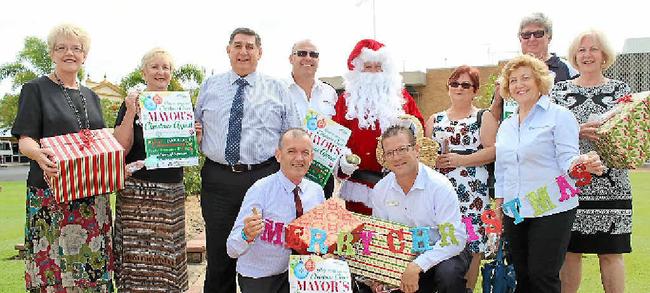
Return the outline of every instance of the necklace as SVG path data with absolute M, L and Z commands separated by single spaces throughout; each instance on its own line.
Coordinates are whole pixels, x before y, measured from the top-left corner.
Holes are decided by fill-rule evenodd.
M 64 95 L 69 106 L 73 111 L 77 120 L 80 130 L 90 129 L 90 124 L 86 104 L 86 100 L 82 92 L 80 87 L 79 89 L 79 93 L 81 100 L 82 107 L 84 112 L 86 125 L 82 125 L 81 118 L 79 111 L 72 101 L 72 99 L 64 85 L 62 81 L 58 76 L 56 72 L 53 73 Z

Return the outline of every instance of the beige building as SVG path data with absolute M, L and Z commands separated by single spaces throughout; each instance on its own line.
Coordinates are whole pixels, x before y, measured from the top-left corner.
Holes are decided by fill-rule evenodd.
M 106 99 L 115 102 L 122 102 L 126 95 L 121 88 L 110 82 L 106 78 L 104 75 L 104 79 L 100 82 L 92 81 L 89 76 L 85 81 L 86 86 L 92 90 L 102 99 Z

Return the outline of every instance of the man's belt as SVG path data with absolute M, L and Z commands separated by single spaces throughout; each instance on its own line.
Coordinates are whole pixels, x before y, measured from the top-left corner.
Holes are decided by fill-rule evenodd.
M 275 157 L 272 157 L 267 160 L 263 162 L 256 164 L 240 164 L 230 165 L 222 164 L 218 163 L 206 158 L 206 161 L 223 169 L 228 170 L 234 173 L 238 173 L 257 170 L 270 165 L 276 162 Z
M 379 182 L 385 175 L 384 173 L 365 170 L 357 170 L 349 177 L 358 181 L 367 182 L 373 184 L 375 184 Z

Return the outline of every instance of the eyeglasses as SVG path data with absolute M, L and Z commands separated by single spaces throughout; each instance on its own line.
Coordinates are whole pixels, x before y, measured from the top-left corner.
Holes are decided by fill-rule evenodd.
M 398 148 L 394 150 L 390 151 L 386 151 L 383 153 L 383 157 L 386 158 L 390 158 L 396 156 L 401 156 L 407 153 L 413 146 L 414 145 L 408 144 L 410 145 L 405 145 Z
M 319 52 L 315 51 L 297 50 L 299 51 L 294 51 L 293 54 L 299 57 L 305 57 L 308 55 L 310 57 L 315 59 L 319 57 Z
M 545 31 L 543 30 L 536 30 L 538 31 L 534 31 L 522 32 L 520 33 L 520 37 L 523 39 L 530 39 L 532 35 L 533 36 L 538 39 L 543 37 L 545 35 Z
M 56 47 L 55 45 L 54 51 L 58 53 L 64 53 L 70 50 L 75 54 L 79 54 L 83 52 L 83 47 L 81 46 L 72 46 L 68 47 L 64 45 L 57 45 Z
M 464 89 L 469 89 L 474 86 L 472 84 L 468 82 L 464 82 L 460 83 L 456 81 L 452 81 L 454 82 L 450 82 L 448 85 L 453 88 L 458 88 L 459 86 L 463 88 Z

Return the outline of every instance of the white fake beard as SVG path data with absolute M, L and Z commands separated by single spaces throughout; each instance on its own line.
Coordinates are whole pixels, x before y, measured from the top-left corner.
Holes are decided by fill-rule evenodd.
M 346 95 L 345 97 L 346 101 L 347 111 L 345 118 L 350 120 L 357 118 L 359 122 L 359 128 L 364 129 L 370 128 L 374 130 L 376 122 L 378 119 L 381 129 L 385 130 L 398 121 L 398 117 L 404 113 L 402 106 L 406 102 L 402 94 L 402 79 L 399 73 L 394 74 L 383 72 L 376 73 L 362 72 L 354 70 L 345 74 L 344 79 Z

